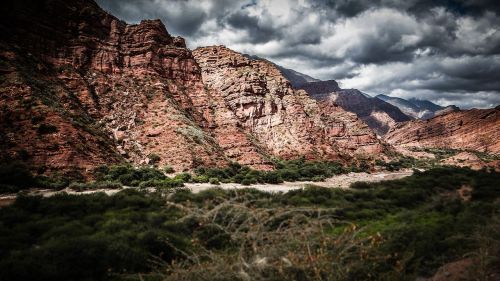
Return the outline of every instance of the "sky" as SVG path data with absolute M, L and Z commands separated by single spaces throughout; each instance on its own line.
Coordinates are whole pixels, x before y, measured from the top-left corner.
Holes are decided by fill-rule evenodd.
M 213 45 L 224 45 L 236 51 L 265 58 L 277 64 L 323 80 L 333 79 L 338 81 L 342 88 L 356 88 L 372 95 L 382 94 L 405 98 L 427 99 L 442 105 L 454 104 L 462 108 L 485 108 L 500 105 L 500 4 L 495 0 L 426 0 L 422 1 L 372 0 L 337 1 L 331 0 L 97 0 L 98 4 L 108 12 L 129 23 L 137 23 L 144 19 L 162 19 L 170 34 L 184 37 L 189 48 Z

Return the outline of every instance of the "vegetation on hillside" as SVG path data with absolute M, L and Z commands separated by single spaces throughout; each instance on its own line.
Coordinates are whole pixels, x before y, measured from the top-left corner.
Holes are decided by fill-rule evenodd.
M 418 276 L 429 276 L 442 264 L 467 257 L 482 261 L 477 268 L 477 276 L 486 276 L 498 269 L 500 249 L 500 174 L 447 167 L 416 173 L 412 176 L 399 180 L 376 183 L 355 183 L 350 190 L 329 189 L 312 186 L 282 194 L 260 192 L 252 189 L 225 191 L 221 189 L 211 189 L 195 194 L 181 188 L 169 188 L 154 192 L 126 189 L 112 196 L 101 193 L 86 195 L 58 195 L 48 198 L 20 196 L 13 205 L 0 209 L 0 280 L 7 280 L 414 280 Z M 102 172 L 103 180 L 119 179 L 122 174 L 114 170 Z M 155 177 L 153 171 L 142 171 L 134 179 L 148 173 Z
M 221 182 L 234 182 L 249 185 L 259 183 L 269 183 L 274 184 L 286 181 L 320 181 L 335 175 L 352 171 L 362 171 L 369 168 L 355 166 L 348 168 L 344 167 L 338 162 L 307 162 L 302 158 L 297 160 L 287 161 L 277 161 L 275 171 L 263 171 L 255 170 L 237 163 L 230 163 L 226 168 L 208 168 L 200 167 L 192 173 L 179 173 L 172 177 L 165 175 L 174 171 L 168 166 L 162 168 L 146 166 L 136 167 L 129 164 L 124 164 L 109 166 L 100 166 L 93 171 L 93 181 L 84 181 L 83 176 L 63 177 L 51 179 L 46 177 L 32 175 L 27 166 L 21 162 L 7 161 L 0 165 L 0 193 L 15 192 L 26 188 L 35 187 L 61 189 L 69 186 L 73 190 L 79 191 L 106 188 L 119 188 L 123 186 L 128 186 L 144 188 L 164 188 L 181 187 L 186 182 L 219 184 Z

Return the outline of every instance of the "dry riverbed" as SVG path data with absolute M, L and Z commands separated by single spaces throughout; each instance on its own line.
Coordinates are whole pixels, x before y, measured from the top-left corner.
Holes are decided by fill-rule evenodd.
M 199 192 L 210 188 L 217 187 L 224 189 L 233 189 L 254 188 L 262 191 L 273 192 L 286 192 L 291 190 L 303 188 L 308 185 L 313 185 L 331 188 L 348 188 L 352 183 L 361 181 L 368 182 L 377 182 L 385 180 L 391 180 L 403 178 L 413 174 L 413 170 L 403 170 L 395 172 L 358 173 L 353 173 L 338 175 L 327 179 L 321 182 L 304 181 L 292 182 L 285 182 L 281 184 L 258 184 L 247 186 L 235 183 L 223 183 L 219 185 L 212 185 L 208 183 L 186 183 L 185 186 L 193 192 Z M 40 195 L 44 197 L 49 197 L 55 194 L 63 192 L 70 194 L 89 194 L 99 192 L 104 192 L 109 195 L 115 194 L 121 190 L 119 189 L 103 189 L 78 192 L 68 189 L 57 191 L 46 189 L 31 189 L 22 192 L 29 195 Z M 0 196 L 0 207 L 9 205 L 15 201 L 17 194 L 5 194 Z
M 279 184 L 257 184 L 246 186 L 235 183 L 223 183 L 217 186 L 223 189 L 231 189 L 254 188 L 262 191 L 273 192 L 286 192 L 291 190 L 303 188 L 308 185 L 313 185 L 330 188 L 348 188 L 352 183 L 361 181 L 368 182 L 376 182 L 386 180 L 391 180 L 403 178 L 413 174 L 413 170 L 401 170 L 403 171 L 391 172 L 365 173 L 352 173 L 339 175 L 332 177 L 320 182 L 304 181 L 290 182 L 286 182 Z M 193 192 L 199 192 L 213 187 L 215 186 L 208 183 L 188 183 L 184 185 Z

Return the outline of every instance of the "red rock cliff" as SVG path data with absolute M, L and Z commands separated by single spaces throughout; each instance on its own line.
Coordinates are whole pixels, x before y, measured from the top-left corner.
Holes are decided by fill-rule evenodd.
M 2 74 L 0 104 L 2 109 L 0 126 L 5 133 L 0 139 L 3 157 L 20 158 L 35 167 L 48 167 L 56 170 L 77 168 L 87 170 L 100 164 L 127 161 L 137 164 L 150 163 L 150 156 L 155 154 L 161 158 L 159 165 L 168 164 L 179 170 L 191 169 L 201 165 L 223 165 L 229 161 L 235 161 L 263 169 L 270 169 L 270 157 L 292 158 L 305 155 L 308 159 L 348 159 L 356 154 L 371 154 L 380 152 L 380 145 L 373 133 L 353 115 L 338 108 L 320 106 L 303 92 L 293 90 L 288 82 L 272 64 L 259 60 L 250 60 L 226 48 L 214 47 L 195 50 L 196 61 L 182 38 L 171 36 L 159 20 L 146 20 L 136 25 L 129 25 L 106 13 L 92 1 L 79 0 L 27 1 L 9 1 L 2 7 L 0 57 L 0 70 Z
M 331 159 L 348 158 L 356 154 L 375 154 L 381 151 L 380 144 L 372 131 L 352 114 L 345 111 L 338 107 L 321 106 L 301 90 L 295 90 L 291 87 L 290 83 L 273 64 L 263 60 L 253 60 L 222 46 L 214 46 L 196 49 L 193 53 L 202 70 L 204 83 L 211 89 L 225 105 L 229 112 L 225 113 L 225 120 L 231 120 L 253 137 L 255 141 L 271 155 L 286 158 L 294 158 L 300 156 L 305 156 L 310 159 Z
M 137 25 L 129 25 L 102 11 L 93 1 L 39 1 L 35 3 L 10 2 L 5 6 L 8 11 L 0 26 L 3 34 L 1 48 L 2 71 L 7 78 L 2 81 L 2 97 L 0 102 L 6 109 L 1 114 L 8 116 L 17 116 L 12 125 L 2 119 L 2 126 L 13 135 L 2 140 L 2 152 L 12 157 L 19 151 L 35 166 L 70 165 L 92 167 L 98 163 L 115 162 L 125 159 L 138 164 L 147 163 L 151 154 L 159 154 L 162 164 L 169 164 L 180 170 L 202 165 L 220 165 L 227 161 L 213 137 L 203 129 L 210 122 L 204 116 L 208 108 L 199 68 L 185 44 L 183 39 L 170 36 L 161 21 L 143 21 Z M 86 120 L 86 125 L 94 127 L 88 134 L 103 137 L 101 143 L 89 137 L 84 141 L 87 148 L 77 149 L 76 145 L 61 146 L 68 134 L 80 136 L 82 129 L 74 126 L 73 115 Z M 59 132 L 48 133 L 38 138 L 32 138 L 40 124 L 32 124 L 28 121 L 40 115 Z M 54 118 L 47 119 L 45 111 L 53 112 Z M 30 109 L 25 107 L 26 99 L 31 101 Z M 71 132 L 62 134 L 62 128 L 66 128 Z M 110 152 L 117 157 L 109 157 Z M 54 147 L 51 153 L 48 147 Z
M 484 151 L 497 154 L 500 153 L 500 107 L 489 109 L 475 109 L 452 112 L 437 116 L 428 120 L 417 120 L 408 122 L 400 123 L 391 129 L 385 137 L 386 141 L 391 144 L 412 147 L 434 147 L 458 149 L 466 149 Z

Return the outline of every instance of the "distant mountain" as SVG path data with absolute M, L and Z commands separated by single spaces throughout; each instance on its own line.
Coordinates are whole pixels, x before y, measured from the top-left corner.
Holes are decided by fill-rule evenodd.
M 406 115 L 396 107 L 379 99 L 372 97 L 356 89 L 340 89 L 336 81 L 330 80 L 331 81 L 311 82 L 303 85 L 299 87 L 304 90 L 313 98 L 323 103 L 331 103 L 336 104 L 346 110 L 354 113 L 379 135 L 383 135 L 397 122 L 409 121 L 413 119 Z
M 416 119 L 421 119 L 425 120 L 446 112 L 455 111 L 459 110 L 459 108 L 453 105 L 445 107 L 440 106 L 431 102 L 427 100 L 423 100 L 412 98 L 408 100 L 396 97 L 392 97 L 385 95 L 377 95 L 376 97 L 389 103 L 399 108 L 403 112 L 408 115 Z
M 313 78 L 313 77 L 307 75 L 296 71 L 291 69 L 288 69 L 278 65 L 276 65 L 278 68 L 282 73 L 291 83 L 294 88 L 297 88 L 302 85 L 311 82 L 320 82 L 321 80 Z
M 322 80 L 317 79 L 305 74 L 296 71 L 291 69 L 286 68 L 276 64 L 273 62 L 261 57 L 254 55 L 247 54 L 243 54 L 243 56 L 249 59 L 254 60 L 262 60 L 272 64 L 282 73 L 282 75 L 286 77 L 290 82 L 292 86 L 292 87 L 297 88 L 301 85 L 311 82 L 318 82 Z
M 296 88 L 305 90 L 309 95 L 317 100 L 319 99 L 323 99 L 331 93 L 334 92 L 340 91 L 341 89 L 338 84 L 335 80 L 329 80 L 325 81 L 320 81 L 305 83 L 298 86 Z M 284 75 L 286 76 L 288 80 L 288 76 Z

